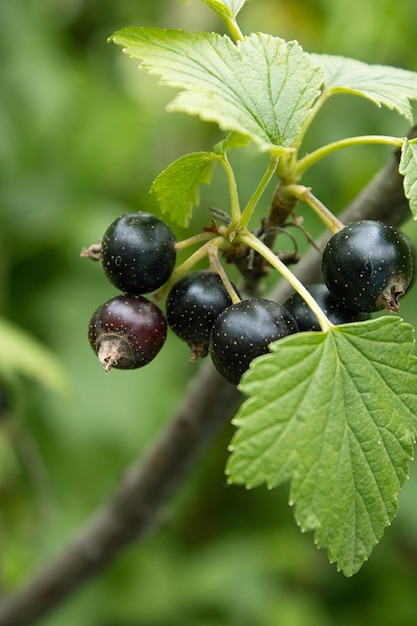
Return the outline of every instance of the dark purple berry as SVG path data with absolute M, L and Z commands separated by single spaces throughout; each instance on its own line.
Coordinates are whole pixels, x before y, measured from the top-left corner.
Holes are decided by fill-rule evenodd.
M 237 385 L 253 359 L 269 351 L 269 344 L 273 342 L 298 331 L 297 324 L 292 315 L 281 305 L 269 300 L 256 298 L 241 301 L 227 307 L 218 317 L 212 329 L 209 348 L 213 363 L 218 372 L 230 383 Z
M 329 291 L 325 284 L 320 283 L 307 286 L 307 289 L 328 318 L 333 324 L 337 325 L 369 319 L 369 315 L 346 307 Z M 320 331 L 321 328 L 316 316 L 297 292 L 284 303 L 285 308 L 294 316 L 300 331 Z
M 219 275 L 213 271 L 205 270 L 197 270 L 186 275 L 175 284 L 169 293 L 166 305 L 167 319 L 169 325 L 176 335 L 188 344 L 191 350 L 191 359 L 192 363 L 199 357 L 207 356 L 211 330 L 219 314 L 228 306 L 232 304 L 232 300 Z
M 137 212 L 123 215 L 116 219 L 107 229 L 102 240 L 102 263 L 105 274 L 112 284 L 122 291 L 135 294 L 142 294 L 149 293 L 157 289 L 167 281 L 173 271 L 176 260 L 175 236 L 167 224 L 157 216 L 144 212 Z
M 164 315 L 158 307 L 143 296 L 131 294 L 125 294 L 114 297 L 98 307 L 92 316 L 89 325 L 88 335 L 91 347 L 97 355 L 107 373 L 112 367 L 118 369 L 136 369 L 148 364 L 157 354 L 165 342 L 167 330 L 167 323 Z
M 398 300 L 407 290 L 412 279 L 414 262 L 409 246 L 402 235 L 388 224 L 371 220 L 353 222 L 331 237 L 323 252 L 322 267 L 324 280 L 328 288 L 344 305 L 359 311 L 370 312 L 386 309 L 391 312 L 398 312 L 399 308 Z

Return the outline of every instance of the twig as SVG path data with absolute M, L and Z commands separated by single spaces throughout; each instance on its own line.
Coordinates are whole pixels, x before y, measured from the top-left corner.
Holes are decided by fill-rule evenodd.
M 221 379 L 211 366 L 210 362 L 206 362 L 194 379 L 184 400 L 164 431 L 145 456 L 128 470 L 115 493 L 63 549 L 61 553 L 43 567 L 24 588 L 0 604 L 0 626 L 29 626 L 44 616 L 89 579 L 106 568 L 124 547 L 141 537 L 152 527 L 156 525 L 160 508 L 169 500 L 175 489 L 185 478 L 240 402 L 237 390 Z M 382 169 L 340 217 L 345 222 L 366 218 L 383 220 L 397 226 L 409 217 L 408 203 L 403 196 L 402 180 L 398 173 L 398 156 L 396 155 L 386 167 Z M 320 279 L 320 255 L 312 248 L 302 259 L 296 269 L 298 277 L 306 284 Z M 292 289 L 282 280 L 272 294 L 278 301 L 285 301 Z M 329 234 L 318 242 L 323 246 Z

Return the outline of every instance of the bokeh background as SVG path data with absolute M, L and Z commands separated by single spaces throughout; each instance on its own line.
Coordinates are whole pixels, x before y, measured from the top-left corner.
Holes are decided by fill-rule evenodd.
M 85 331 L 93 309 L 116 293 L 96 264 L 79 257 L 80 249 L 98 240 L 109 223 L 122 212 L 141 209 L 159 212 L 155 199 L 148 191 L 154 178 L 171 161 L 192 150 L 209 150 L 222 136 L 216 126 L 163 110 L 175 91 L 161 87 L 105 39 L 119 28 L 133 24 L 224 31 L 219 19 L 197 0 L 154 0 L 150 2 L 83 0 L 15 0 L 0 3 L 0 315 L 17 329 L 15 349 L 0 344 L 0 594 L 18 588 L 43 563 L 60 548 L 112 492 L 125 468 L 141 454 L 169 420 L 196 369 L 188 364 L 188 348 L 172 335 L 156 360 L 141 371 L 104 374 L 88 344 Z M 401 495 L 398 516 L 360 572 L 349 580 L 329 565 L 325 552 L 316 550 L 311 535 L 302 535 L 294 523 L 286 486 L 270 492 L 262 487 L 251 492 L 226 486 L 224 467 L 232 428 L 227 425 L 204 459 L 164 513 L 164 522 L 156 534 L 129 549 L 109 568 L 41 622 L 47 626 L 342 626 L 353 625 L 414 626 L 417 619 L 417 470 L 411 465 L 411 477 Z M 262 31 L 299 41 L 307 51 L 347 55 L 372 63 L 395 65 L 417 71 L 415 28 L 417 12 L 416 0 L 251 0 L 241 12 L 240 22 L 243 32 Z M 339 212 L 391 155 L 387 147 L 347 149 L 313 168 L 305 180 L 332 210 Z M 407 123 L 395 114 L 358 99 L 341 96 L 325 106 L 311 129 L 306 148 L 349 135 L 376 133 L 406 135 Z M 209 206 L 226 207 L 227 197 L 223 177 L 215 175 L 212 185 L 202 190 L 200 205 L 188 231 L 175 231 L 180 239 L 210 222 Z M 232 154 L 242 198 L 249 196 L 263 170 L 264 160 L 251 148 Z M 402 317 L 416 325 L 417 290 L 402 301 Z M 306 211 L 305 224 L 314 236 L 322 229 Z M 38 354 L 27 338 L 37 340 L 52 357 Z M 417 225 L 409 221 L 403 229 L 417 242 Z

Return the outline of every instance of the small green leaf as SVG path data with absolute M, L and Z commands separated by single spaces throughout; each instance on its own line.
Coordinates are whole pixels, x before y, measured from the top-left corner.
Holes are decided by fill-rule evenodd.
M 406 197 L 410 202 L 410 209 L 414 219 L 417 219 L 417 139 L 412 140 L 405 140 L 402 147 L 402 151 L 399 169 L 400 174 L 404 175 L 404 192 Z
M 179 30 L 165 30 L 154 28 L 133 28 L 119 31 L 112 36 L 111 40 L 124 48 L 125 53 L 142 62 L 141 67 L 150 73 L 160 75 L 162 84 L 182 89 L 168 107 L 169 111 L 181 111 L 191 115 L 198 115 L 201 119 L 216 122 L 224 131 L 235 131 L 253 140 L 261 151 L 269 151 L 275 154 L 282 154 L 291 150 L 297 142 L 302 126 L 320 93 L 319 88 L 323 80 L 323 72 L 321 67 L 311 67 L 310 56 L 304 52 L 297 42 L 288 42 L 266 34 L 253 34 L 234 44 L 229 37 L 211 33 L 192 34 Z
M 224 139 L 219 142 L 213 147 L 213 151 L 217 154 L 225 154 L 229 149 L 242 147 L 246 147 L 249 141 L 248 137 L 246 137 L 236 132 L 229 132 Z
M 312 62 L 324 66 L 324 82 L 327 89 L 334 93 L 349 93 L 367 98 L 379 106 L 383 105 L 396 111 L 412 123 L 413 119 L 413 113 L 410 100 L 417 100 L 417 73 L 396 67 L 380 65 L 369 65 L 363 62 L 353 59 L 340 56 L 335 56 L 323 54 L 311 54 Z
M 199 198 L 199 188 L 201 184 L 208 184 L 211 180 L 213 166 L 220 157 L 214 153 L 206 152 L 198 152 L 186 155 L 178 159 L 161 172 L 152 184 L 151 191 L 156 193 L 162 211 L 169 213 L 172 220 L 182 227 L 186 227 L 191 216 L 193 206 L 198 204 Z
M 209 6 L 213 10 L 221 17 L 224 19 L 227 18 L 235 18 L 242 7 L 245 4 L 246 0 L 203 0 L 203 2 Z
M 303 531 L 315 531 L 315 541 L 321 547 L 327 547 L 330 561 L 347 575 L 353 575 L 368 557 L 396 513 L 398 494 L 407 476 L 409 462 L 412 458 L 416 429 L 417 401 L 417 358 L 413 354 L 414 343 L 412 327 L 396 317 L 384 317 L 366 322 L 339 326 L 326 333 L 301 333 L 271 344 L 272 353 L 256 359 L 243 378 L 241 389 L 249 398 L 244 403 L 234 421 L 238 428 L 231 446 L 232 453 L 227 466 L 230 481 L 252 487 L 264 482 L 271 488 L 286 481 L 292 481 L 290 501 L 296 505 L 295 516 Z
M 28 376 L 57 391 L 68 390 L 68 380 L 58 360 L 49 350 L 23 330 L 4 319 L 0 319 L 0 373 L 6 379 L 15 374 Z

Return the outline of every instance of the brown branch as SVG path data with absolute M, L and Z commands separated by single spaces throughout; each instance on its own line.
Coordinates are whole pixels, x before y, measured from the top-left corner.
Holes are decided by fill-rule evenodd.
M 32 624 L 50 611 L 89 579 L 106 568 L 123 548 L 144 535 L 151 527 L 156 525 L 160 509 L 186 477 L 205 450 L 239 404 L 240 396 L 236 389 L 221 379 L 207 361 L 196 375 L 184 400 L 172 419 L 146 455 L 128 470 L 115 493 L 50 563 L 46 564 L 23 589 L 0 604 L 0 626 L 24 626 Z M 397 226 L 409 217 L 409 208 L 402 191 L 402 180 L 398 173 L 398 154 L 377 175 L 340 217 L 345 222 L 363 218 L 380 219 Z M 305 284 L 320 279 L 320 255 L 312 248 L 300 261 L 296 272 Z M 284 301 L 292 291 L 283 280 L 273 292 L 277 300 Z M 324 235 L 319 244 L 323 246 L 328 235 Z

